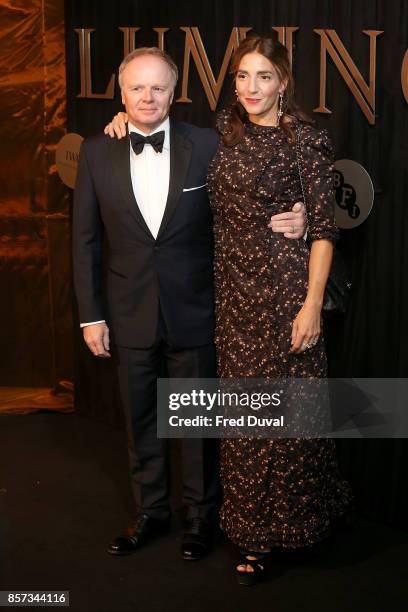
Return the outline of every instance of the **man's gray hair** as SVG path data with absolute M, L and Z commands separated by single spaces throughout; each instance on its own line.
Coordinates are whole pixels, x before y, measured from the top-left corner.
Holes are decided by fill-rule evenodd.
M 172 75 L 174 89 L 176 85 L 178 78 L 178 69 L 176 64 L 168 54 L 157 47 L 142 47 L 134 50 L 127 55 L 123 60 L 119 67 L 118 80 L 119 86 L 122 87 L 122 73 L 126 66 L 134 59 L 138 57 L 143 56 L 149 55 L 157 57 L 161 59 L 166 63 L 170 70 Z

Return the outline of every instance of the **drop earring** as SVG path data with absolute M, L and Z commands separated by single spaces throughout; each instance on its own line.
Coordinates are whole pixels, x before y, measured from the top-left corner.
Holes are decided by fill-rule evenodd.
M 283 115 L 283 98 L 284 96 L 282 92 L 279 92 L 279 100 L 277 116 L 277 124 L 279 125 L 281 119 Z

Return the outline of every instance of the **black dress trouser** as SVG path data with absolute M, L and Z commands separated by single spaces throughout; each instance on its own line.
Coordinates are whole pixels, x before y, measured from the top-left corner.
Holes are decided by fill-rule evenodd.
M 155 345 L 146 349 L 115 347 L 113 352 L 116 356 L 120 390 L 126 421 L 131 482 L 138 513 L 147 514 L 157 519 L 167 519 L 170 513 L 169 488 L 169 457 L 168 440 L 157 438 L 157 410 L 156 406 L 157 388 L 157 378 L 163 374 L 163 365 L 169 378 L 211 378 L 216 376 L 215 347 L 211 344 L 187 349 L 174 347 L 168 341 L 165 323 L 160 313 Z M 182 439 L 182 495 L 188 518 L 197 516 L 209 521 L 214 521 L 216 517 L 218 494 L 218 472 L 215 439 Z

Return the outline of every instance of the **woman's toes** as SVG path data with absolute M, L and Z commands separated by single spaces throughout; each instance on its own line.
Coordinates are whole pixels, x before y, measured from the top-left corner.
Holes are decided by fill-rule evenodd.
M 253 572 L 254 570 L 252 566 L 250 565 L 249 565 L 242 564 L 237 566 L 237 570 L 243 573 Z

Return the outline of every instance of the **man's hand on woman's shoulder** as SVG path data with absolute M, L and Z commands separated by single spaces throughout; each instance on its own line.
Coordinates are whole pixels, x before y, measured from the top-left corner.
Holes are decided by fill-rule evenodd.
M 306 212 L 305 205 L 301 202 L 296 202 L 291 211 L 277 214 L 272 216 L 269 225 L 273 232 L 284 233 L 285 238 L 295 239 L 299 239 L 304 236 L 307 228 Z

